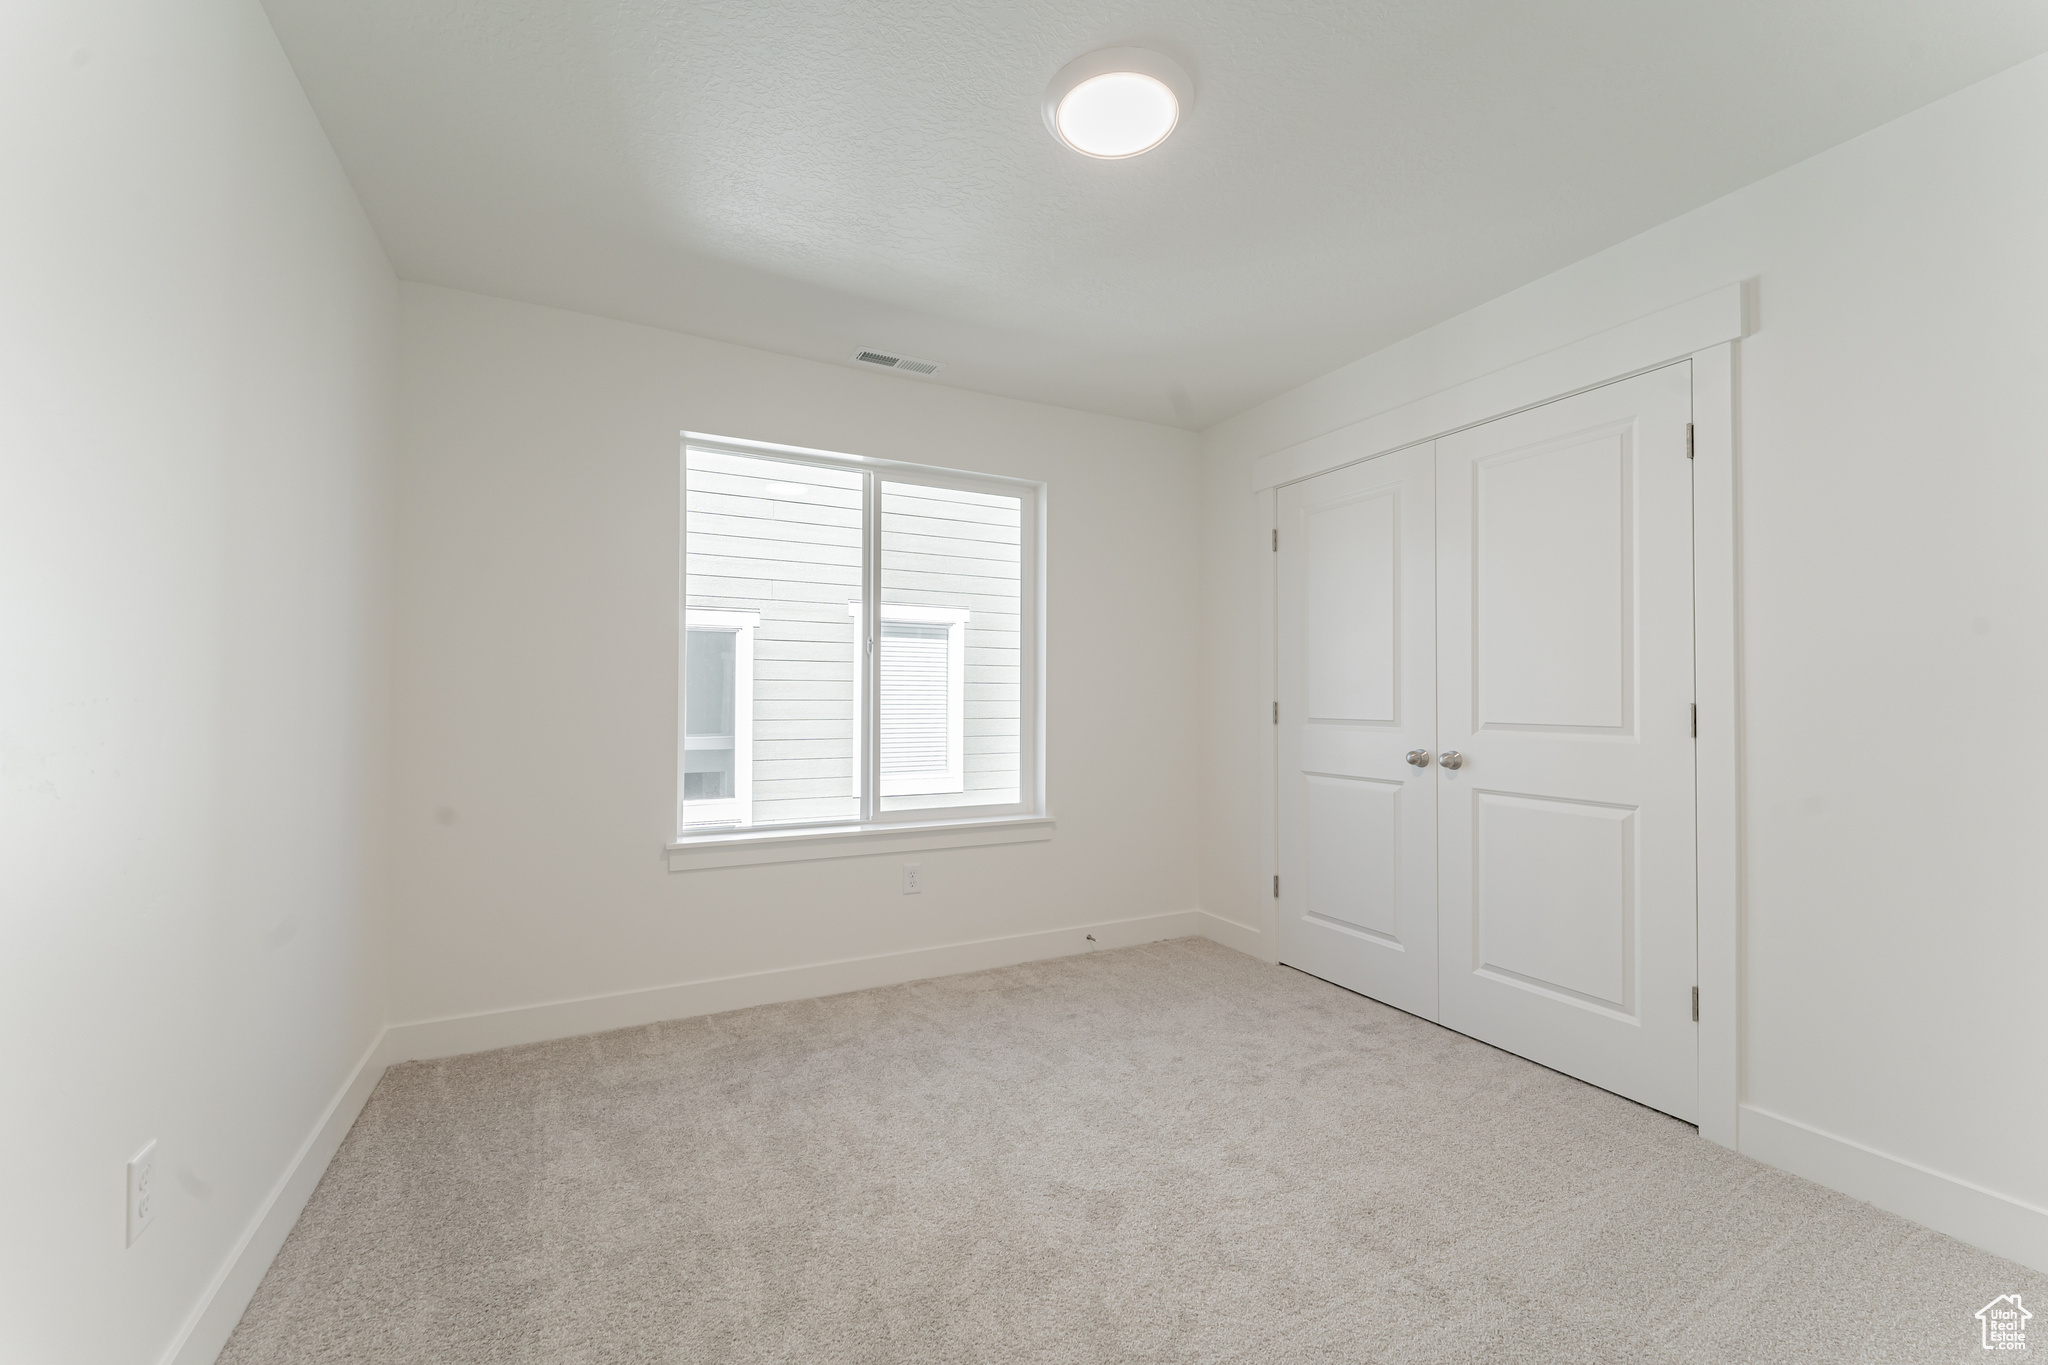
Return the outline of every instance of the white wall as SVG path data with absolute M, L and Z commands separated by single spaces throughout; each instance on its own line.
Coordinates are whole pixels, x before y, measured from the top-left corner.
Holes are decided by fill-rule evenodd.
M 393 276 L 260 10 L 249 0 L 15 0 L 0 18 L 0 740 L 0 1172 L 0 1360 L 144 1363 L 168 1350 L 373 1038 L 385 1010 L 378 887 L 395 295 Z M 137 1246 L 124 1248 L 125 1162 L 150 1138 L 159 1140 L 159 1214 Z
M 648 328 L 425 286 L 402 286 L 400 604 L 395 877 L 400 911 L 396 1019 L 418 1021 L 1189 910 L 1196 906 L 1195 784 L 1198 468 L 1192 434 L 776 355 Z M 664 862 L 675 793 L 680 432 L 684 429 L 1041 480 L 1048 484 L 1049 786 L 1058 832 L 1049 843 L 924 852 L 925 891 L 900 895 L 898 856 L 669 873 Z
M 1736 280 L 1755 279 L 1760 328 L 1739 346 L 1747 868 L 1745 1070 L 1748 1105 L 2037 1208 L 2048 1206 L 2048 1089 L 2010 1080 L 2039 1070 L 2048 875 L 2048 710 L 2040 698 L 2048 666 L 2048 444 L 2040 400 L 2048 362 L 2048 57 L 1972 88 L 1263 405 L 1204 433 L 1204 908 L 1249 920 L 1267 903 L 1258 794 L 1273 781 L 1261 758 L 1270 643 L 1257 635 L 1267 525 L 1249 475 L 1253 458 Z

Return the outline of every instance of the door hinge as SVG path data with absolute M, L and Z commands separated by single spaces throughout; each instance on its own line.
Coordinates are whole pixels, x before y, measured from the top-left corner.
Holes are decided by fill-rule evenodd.
M 1273 894 L 1274 898 L 1279 898 L 1280 894 L 1280 878 L 1278 874 L 1275 874 L 1273 880 Z
M 1277 700 L 1273 703 L 1272 714 L 1272 718 L 1275 725 L 1279 724 L 1279 705 Z
M 1687 436 L 1686 455 L 1689 460 L 1695 457 L 1695 443 L 1694 439 L 1695 431 L 1694 424 L 1689 422 L 1687 426 Z
M 1273 551 L 1277 552 L 1278 546 L 1278 527 L 1272 529 L 1272 547 Z
M 1692 737 L 1698 738 L 1698 726 L 1697 703 L 1691 704 L 1691 729 Z
M 1697 986 L 1692 987 L 1692 1021 L 1697 1023 L 1700 1017 L 1699 1012 L 1699 990 Z

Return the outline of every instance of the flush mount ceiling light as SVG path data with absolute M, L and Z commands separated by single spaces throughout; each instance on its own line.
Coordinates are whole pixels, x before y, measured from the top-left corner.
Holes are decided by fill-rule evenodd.
M 1143 48 L 1117 48 L 1088 53 L 1060 70 L 1048 86 L 1041 106 L 1047 128 L 1068 147 L 1098 159 L 1122 159 L 1140 154 L 1162 143 L 1192 107 L 1193 85 L 1186 71 L 1170 58 Z

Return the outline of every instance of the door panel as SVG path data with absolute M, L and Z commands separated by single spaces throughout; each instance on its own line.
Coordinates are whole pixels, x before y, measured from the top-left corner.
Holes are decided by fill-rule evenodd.
M 1696 915 L 1693 840 L 1691 465 L 1686 456 L 1691 367 L 1681 363 L 1437 441 L 1438 748 L 1462 753 L 1463 767 L 1439 772 L 1441 1008 L 1444 1024 L 1683 1118 L 1695 1114 L 1695 1027 L 1691 1021 Z
M 1481 793 L 1476 796 L 1475 865 L 1481 875 L 1474 895 L 1478 969 L 1626 1011 L 1632 1003 L 1629 956 L 1634 811 L 1625 808 Z
M 1587 439 L 1474 461 L 1476 612 L 1479 724 L 1621 728 L 1628 691 L 1630 495 L 1625 432 L 1609 430 Z
M 1302 892 L 1307 915 L 1399 945 L 1401 941 L 1399 819 L 1402 785 L 1363 778 L 1305 773 L 1305 804 L 1308 827 Z
M 1279 563 L 1279 836 L 1281 961 L 1422 1016 L 1436 1018 L 1436 802 L 1432 768 L 1407 764 L 1407 751 L 1431 748 L 1435 737 L 1434 481 L 1430 449 L 1426 444 L 1281 489 Z
M 1305 716 L 1324 721 L 1395 722 L 1399 643 L 1396 627 L 1399 488 L 1381 488 L 1303 507 L 1300 516 L 1300 537 L 1304 558 L 1306 684 Z

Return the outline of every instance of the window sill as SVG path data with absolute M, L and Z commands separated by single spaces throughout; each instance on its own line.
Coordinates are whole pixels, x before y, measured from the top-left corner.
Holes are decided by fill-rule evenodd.
M 789 830 L 747 831 L 689 836 L 667 845 L 666 858 L 669 872 L 794 861 L 882 855 L 916 851 L 1046 841 L 1053 837 L 1054 821 L 1050 816 L 1010 816 L 993 818 L 878 825 L 846 825 Z

